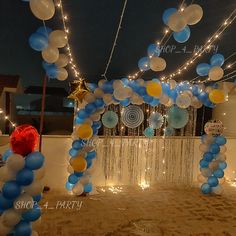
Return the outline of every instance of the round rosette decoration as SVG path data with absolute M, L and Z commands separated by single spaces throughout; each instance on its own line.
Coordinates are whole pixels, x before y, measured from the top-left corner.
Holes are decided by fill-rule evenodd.
M 175 131 L 172 127 L 168 126 L 164 129 L 164 135 L 167 136 L 173 136 L 175 132 Z
M 189 115 L 187 110 L 186 109 L 182 109 L 176 106 L 174 106 L 170 108 L 167 114 L 167 119 L 169 126 L 170 126 L 176 129 L 180 129 L 184 127 L 185 127 L 189 120 Z
M 219 120 L 211 120 L 209 121 L 205 124 L 204 129 L 205 133 L 208 134 L 215 136 L 221 135 L 222 134 L 224 130 L 224 126 L 222 122 Z
M 142 109 L 137 106 L 133 105 L 131 105 L 126 108 L 123 109 L 121 119 L 124 125 L 128 127 L 129 128 L 136 128 L 141 125 L 144 119 L 144 115 Z
M 150 138 L 152 138 L 154 135 L 154 129 L 151 127 L 147 127 L 144 131 L 144 133 L 145 137 Z
M 102 117 L 102 122 L 105 127 L 109 128 L 113 128 L 117 125 L 118 121 L 118 115 L 113 111 L 108 111 L 104 113 Z
M 156 112 L 154 113 L 152 113 L 149 118 L 148 120 L 149 122 L 149 126 L 154 129 L 158 129 L 161 128 L 162 124 L 163 126 L 164 119 L 162 115 L 160 113 Z

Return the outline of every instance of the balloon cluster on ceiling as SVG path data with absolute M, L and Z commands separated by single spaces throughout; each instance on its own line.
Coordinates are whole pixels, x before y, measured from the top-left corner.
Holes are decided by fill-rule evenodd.
M 200 169 L 201 173 L 198 177 L 198 179 L 201 184 L 201 190 L 203 194 L 211 194 L 209 193 L 221 194 L 223 190 L 221 185 L 225 182 L 224 174 L 224 170 L 227 166 L 225 153 L 226 149 L 225 145 L 227 141 L 225 137 L 222 134 L 224 128 L 222 123 L 219 121 L 213 120 L 215 121 L 209 121 L 205 126 L 205 130 L 206 134 L 202 136 L 202 142 L 199 147 L 199 148 L 203 155 L 200 161 Z
M 38 142 L 38 138 L 39 136 L 37 131 L 34 127 L 27 125 L 23 125 L 16 128 L 12 134 L 10 140 L 11 146 L 11 150 L 5 153 L 4 158 L 6 165 L 0 168 L 0 179 L 2 187 L 0 193 L 0 235 L 38 236 L 37 232 L 32 231 L 32 223 L 38 220 L 41 215 L 41 210 L 38 204 L 42 197 L 43 185 L 41 181 L 45 172 L 43 167 L 45 157 L 39 152 L 35 152 Z
M 68 39 L 66 33 L 62 30 L 56 30 L 52 31 L 52 30 L 44 25 L 35 32 L 30 36 L 29 41 L 30 47 L 36 51 L 41 52 L 42 57 L 44 61 L 43 61 L 42 65 L 48 77 L 53 79 L 56 78 L 62 82 L 68 78 L 68 73 L 65 68 L 69 62 L 69 58 L 64 54 L 59 52 L 59 50 L 65 47 L 68 43 Z M 55 13 L 55 6 L 53 0 L 30 0 L 29 2 L 30 8 L 35 17 L 43 21 L 51 19 Z

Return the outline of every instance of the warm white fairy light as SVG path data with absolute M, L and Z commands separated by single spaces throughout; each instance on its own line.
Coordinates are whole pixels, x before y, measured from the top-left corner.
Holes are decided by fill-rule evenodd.
M 144 190 L 150 187 L 150 184 L 144 181 L 143 181 L 138 185 L 140 186 L 142 190 Z
M 5 114 L 4 110 L 0 108 L 0 114 L 3 115 L 5 121 L 8 121 L 13 128 L 15 128 L 17 126 L 16 123 L 15 123 L 10 119 L 8 115 Z

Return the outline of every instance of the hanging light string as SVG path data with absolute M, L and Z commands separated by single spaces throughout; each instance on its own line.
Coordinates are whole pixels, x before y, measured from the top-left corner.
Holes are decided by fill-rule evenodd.
M 233 24 L 233 23 L 236 18 L 236 11 L 235 9 L 225 21 L 224 19 L 224 21 L 216 31 L 198 51 L 194 53 L 194 54 L 191 58 L 187 60 L 187 62 L 182 65 L 174 72 L 167 76 L 162 77 L 161 80 L 165 80 L 170 79 L 178 75 L 182 74 L 183 71 L 187 71 L 187 68 L 191 65 L 193 65 L 197 58 L 199 58 L 205 51 L 211 47 L 214 42 L 218 40 L 223 33 L 229 26 Z
M 2 108 L 0 108 L 0 115 L 4 115 L 3 116 L 6 122 L 7 121 L 8 121 L 12 127 L 13 128 L 15 128 L 17 126 L 16 123 L 15 123 L 10 119 L 8 115 L 6 115 L 6 114 Z
M 111 63 L 112 59 L 115 49 L 119 35 L 123 20 L 124 14 L 126 9 L 127 3 L 128 0 L 125 0 L 122 11 L 120 18 L 120 19 L 116 33 L 112 48 L 110 54 L 109 58 L 107 63 L 103 74 L 102 75 L 107 81 L 107 76 L 106 78 L 107 72 Z
M 70 69 L 71 68 L 73 70 L 75 78 L 78 79 L 82 79 L 78 68 L 74 61 L 74 60 L 71 47 L 68 39 L 68 42 L 66 46 L 67 54 L 69 58 Z M 67 40 L 70 32 L 69 28 L 66 22 L 68 19 L 68 15 L 65 14 L 64 11 L 62 0 L 58 0 L 58 1 L 56 5 L 60 11 L 62 19 L 63 25 L 64 30 L 67 36 Z

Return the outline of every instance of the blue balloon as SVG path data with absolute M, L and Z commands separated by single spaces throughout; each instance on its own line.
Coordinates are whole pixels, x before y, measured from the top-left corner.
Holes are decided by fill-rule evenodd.
M 121 105 L 125 107 L 129 105 L 130 105 L 130 100 L 131 99 L 127 98 L 121 101 L 120 102 Z
M 223 178 L 224 176 L 224 171 L 221 169 L 217 169 L 219 170 L 215 170 L 213 173 L 214 176 L 218 178 Z
M 46 72 L 47 76 L 51 79 L 57 78 L 58 74 L 58 67 L 54 64 L 50 64 L 44 61 L 43 60 L 42 65 Z
M 10 200 L 4 197 L 2 193 L 0 193 L 0 209 L 4 209 L 2 210 L 8 209 L 13 207 L 13 200 Z
M 83 141 L 81 140 L 75 140 L 74 142 L 73 140 L 72 147 L 72 148 L 76 150 L 80 150 L 84 145 Z
M 220 152 L 220 148 L 218 144 L 214 143 L 210 145 L 209 150 L 211 153 L 216 154 Z
M 87 164 L 87 168 L 85 169 L 89 169 L 92 165 L 92 160 L 90 160 L 86 159 Z
M 98 98 L 94 101 L 95 106 L 98 108 L 103 108 L 105 104 L 103 100 L 104 99 Z
M 151 57 L 156 56 L 154 57 L 159 57 L 161 53 L 161 49 L 160 49 L 159 45 L 155 44 L 150 44 L 147 50 L 148 56 Z
M 154 107 L 158 106 L 160 102 L 159 99 L 153 98 L 152 102 L 150 102 L 150 104 L 153 108 Z
M 33 222 L 39 219 L 41 215 L 41 210 L 37 204 L 35 204 L 32 209 L 29 210 L 23 213 L 22 216 L 23 219 L 28 222 Z
M 209 64 L 205 63 L 201 63 L 197 65 L 196 70 L 197 74 L 200 76 L 207 76 L 209 72 L 209 71 L 211 68 L 211 66 Z
M 225 162 L 220 162 L 219 165 L 219 169 L 223 170 L 227 168 L 227 163 Z
M 96 110 L 96 106 L 92 103 L 90 103 L 85 106 L 85 110 L 87 114 L 91 114 L 95 112 Z
M 221 146 L 226 144 L 227 140 L 226 139 L 224 136 L 217 136 L 215 139 L 215 143 Z
M 210 186 L 212 187 L 216 187 L 219 183 L 218 178 L 214 176 L 210 176 L 209 178 L 208 176 L 208 181 L 207 181 Z
M 143 96 L 147 94 L 146 91 L 146 87 L 139 87 L 138 91 L 136 92 L 141 96 Z
M 97 84 L 93 83 L 87 83 L 88 88 L 93 92 L 95 91 L 95 89 L 99 86 Z
M 178 11 L 177 10 L 176 8 L 169 8 L 165 10 L 162 16 L 162 21 L 163 19 L 164 24 L 168 25 L 168 21 L 170 16 L 174 13 Z
M 76 157 L 78 154 L 78 150 L 73 148 L 72 147 L 69 151 L 69 155 L 72 157 Z
M 92 191 L 92 183 L 87 183 L 89 184 L 84 185 L 84 192 L 87 192 L 88 193 Z
M 98 130 L 96 128 L 92 128 L 93 130 L 93 136 L 99 135 L 98 134 Z
M 16 182 L 20 185 L 26 186 L 31 184 L 32 183 L 34 179 L 34 175 L 32 170 L 25 168 L 21 170 L 17 173 L 16 180 Z
M 203 194 L 210 194 L 212 190 L 210 185 L 206 183 L 205 183 L 201 186 L 201 190 Z
M 193 85 L 192 88 L 192 93 L 194 96 L 198 96 L 199 94 L 199 89 L 198 85 Z
M 101 121 L 94 121 L 92 127 L 97 128 L 95 129 L 100 129 L 102 125 Z
M 75 120 L 75 123 L 78 124 L 83 124 L 85 119 L 82 119 L 77 116 Z
M 121 80 L 125 86 L 129 85 L 129 81 L 130 82 L 128 78 L 122 78 Z
M 141 58 L 138 62 L 138 66 L 141 71 L 148 71 L 150 68 L 150 61 L 149 57 L 145 57 Z
M 6 150 L 3 154 L 2 159 L 5 163 L 7 161 L 8 157 L 10 157 L 13 153 L 11 149 Z
M 33 201 L 35 202 L 39 202 L 42 198 L 42 193 L 34 196 L 33 197 Z
M 214 54 L 211 58 L 210 60 L 211 66 L 217 66 L 221 67 L 224 63 L 224 59 L 225 60 L 223 55 L 221 54 Z
M 74 186 L 75 185 L 68 182 L 67 181 L 65 186 L 68 191 L 72 191 L 72 190 Z
M 209 162 L 205 160 L 202 159 L 202 161 L 201 159 L 199 163 L 201 168 L 205 168 L 209 166 Z
M 206 94 L 208 93 L 202 92 L 198 95 L 198 99 L 203 103 L 204 103 L 208 100 L 208 96 L 210 95 Z
M 89 117 L 89 116 L 85 110 L 86 109 L 80 109 L 78 113 L 77 112 L 77 116 L 81 119 L 85 119 Z
M 21 222 L 17 224 L 14 229 L 15 232 L 14 235 L 19 236 L 31 236 L 32 231 L 32 227 L 30 223 L 25 221 L 19 221 Z
M 144 95 L 144 97 L 143 98 L 145 103 L 149 104 L 153 101 L 153 97 L 152 97 L 148 95 Z
M 5 197 L 7 199 L 11 200 L 17 198 L 21 193 L 21 188 L 17 183 L 16 181 L 10 181 L 6 182 L 3 186 L 2 191 L 3 197 Z
M 52 29 L 48 27 L 44 26 L 42 26 L 38 28 L 37 33 L 39 33 L 43 35 L 48 38 L 49 35 L 52 31 Z
M 170 90 L 170 94 L 169 95 L 171 99 L 175 102 L 178 95 L 177 91 L 175 89 L 171 89 L 173 90 Z
M 78 181 L 78 176 L 74 174 L 71 174 L 68 178 L 68 182 L 72 184 L 76 184 Z
M 171 92 L 170 85 L 169 83 L 165 83 L 165 82 L 161 84 L 162 86 L 162 92 L 165 94 L 170 95 L 170 90 Z
M 206 152 L 205 154 L 204 152 L 203 158 L 205 161 L 210 162 L 214 159 L 214 155 L 212 153 L 208 152 Z
M 182 43 L 187 42 L 190 37 L 191 32 L 189 26 L 186 26 L 184 29 L 179 32 L 174 32 L 173 35 L 174 38 L 177 42 Z
M 96 158 L 97 154 L 96 151 L 91 151 L 93 152 L 88 152 L 87 155 L 86 159 L 92 160 L 92 159 Z
M 32 170 L 36 170 L 41 168 L 43 166 L 45 159 L 41 152 L 34 152 L 30 153 L 26 158 L 25 161 L 25 167 Z
M 39 33 L 34 33 L 30 36 L 29 41 L 30 47 L 36 51 L 41 51 L 48 47 L 48 38 L 44 36 L 46 35 L 44 35 Z
M 109 81 L 106 81 L 102 86 L 103 91 L 106 93 L 114 94 L 113 93 L 114 91 L 113 86 L 110 82 L 109 84 Z
M 82 177 L 84 173 L 85 172 L 74 172 L 74 174 L 78 177 Z

